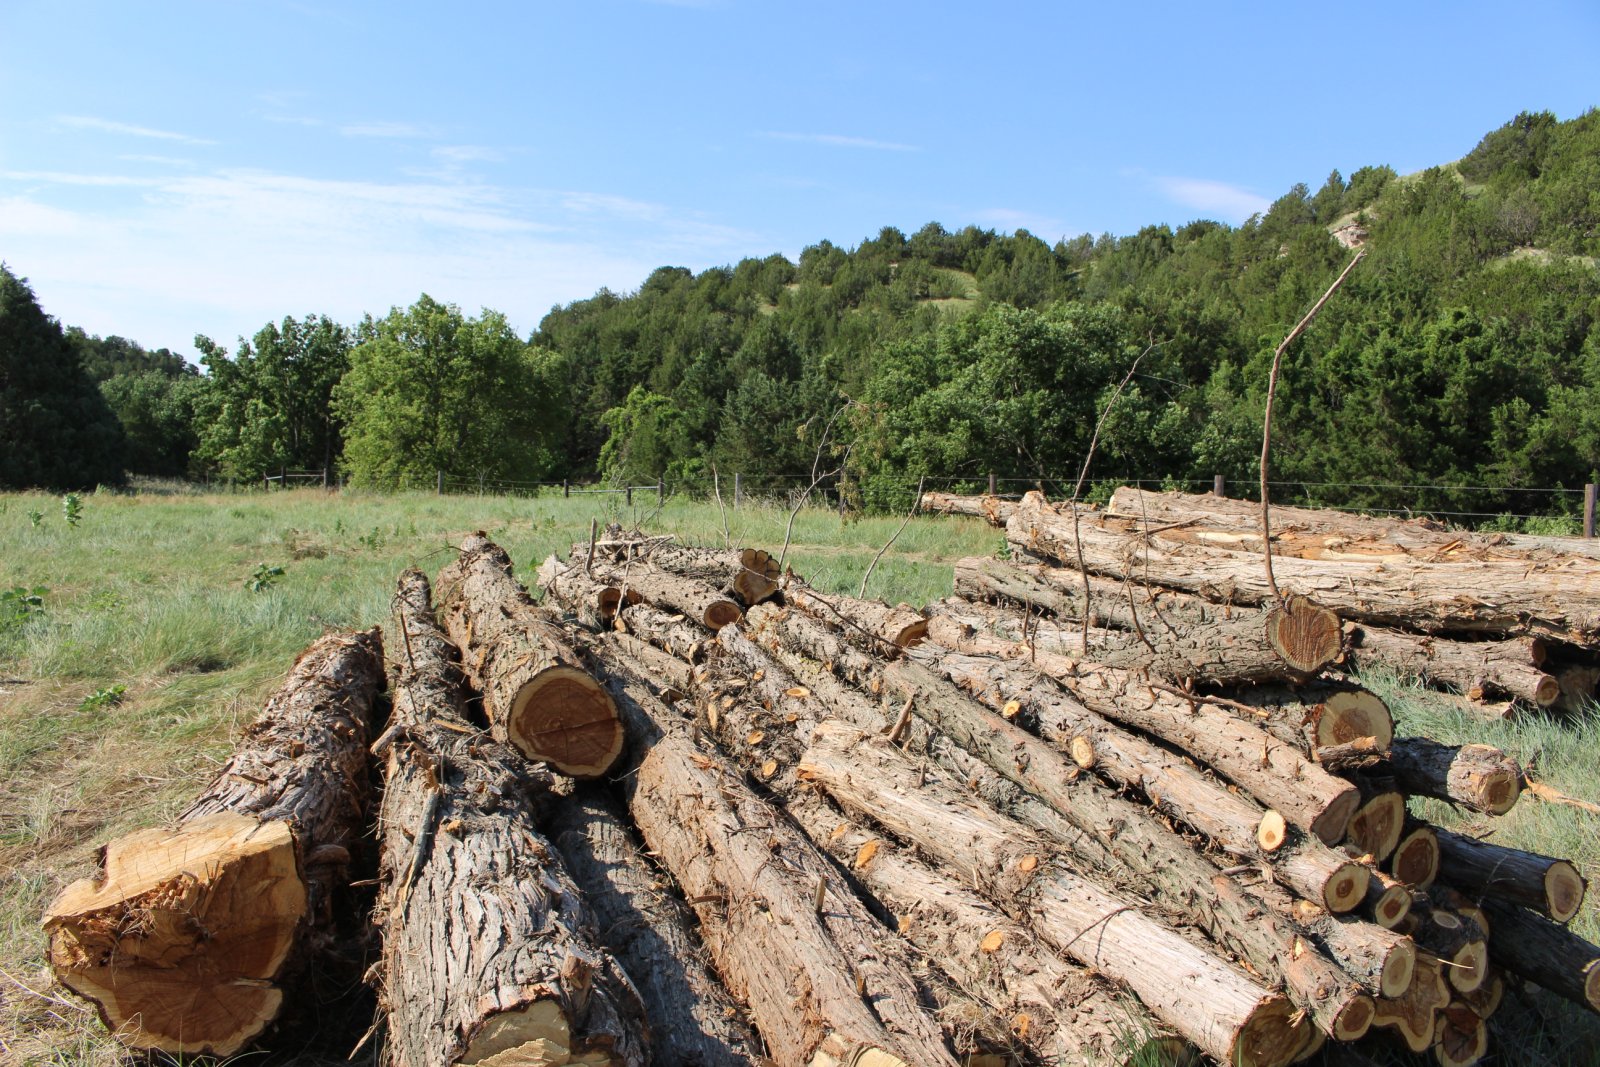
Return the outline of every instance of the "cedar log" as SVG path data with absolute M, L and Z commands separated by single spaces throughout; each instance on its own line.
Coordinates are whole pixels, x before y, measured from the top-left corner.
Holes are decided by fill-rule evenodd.
M 1572 920 L 1581 906 L 1586 892 L 1586 882 L 1570 862 L 1480 840 L 1438 828 L 1439 874 L 1446 882 L 1464 892 L 1523 905 L 1562 923 Z

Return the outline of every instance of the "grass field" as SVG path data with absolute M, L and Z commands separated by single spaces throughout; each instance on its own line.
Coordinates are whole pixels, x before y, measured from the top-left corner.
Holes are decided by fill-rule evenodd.
M 408 564 L 435 573 L 465 533 L 481 528 L 506 547 L 525 579 L 543 557 L 587 537 L 591 519 L 620 522 L 706 544 L 746 544 L 779 551 L 790 515 L 778 507 L 748 506 L 736 512 L 686 500 L 626 509 L 612 496 L 524 498 L 296 492 L 196 496 L 180 492 L 86 496 L 78 526 L 67 524 L 59 497 L 0 493 L 0 591 L 41 588 L 42 611 L 19 621 L 0 607 L 0 1063 L 89 1065 L 118 1063 L 117 1051 L 90 1014 L 50 985 L 37 923 L 45 905 L 64 884 L 91 871 L 96 848 L 119 834 L 168 819 L 212 775 L 301 648 L 324 630 L 383 624 L 394 579 Z M 1368 681 L 1393 702 L 1405 732 L 1424 732 L 1447 741 L 1484 740 L 1531 760 L 1551 786 L 1600 800 L 1600 717 L 1484 724 L 1447 699 L 1381 678 Z M 907 526 L 872 574 L 868 595 L 920 604 L 949 594 L 953 559 L 996 551 L 1002 535 L 975 519 L 918 517 Z M 819 589 L 855 593 L 868 563 L 901 523 L 891 517 L 842 522 L 834 512 L 809 509 L 796 516 L 789 562 Z M 1600 818 L 1526 800 L 1496 825 L 1495 840 L 1573 858 L 1591 881 L 1600 873 Z M 1518 1063 L 1600 1063 L 1600 1027 L 1580 1014 L 1552 1007 L 1548 1022 L 1518 1036 Z M 1575 925 L 1590 940 L 1600 940 L 1600 912 L 1591 900 Z M 1463 821 L 1444 805 L 1428 805 L 1427 816 L 1450 826 Z

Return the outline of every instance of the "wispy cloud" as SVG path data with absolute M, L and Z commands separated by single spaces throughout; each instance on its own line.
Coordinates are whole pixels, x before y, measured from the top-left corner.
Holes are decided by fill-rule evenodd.
M 1271 201 L 1246 188 L 1215 180 L 1180 177 L 1161 177 L 1155 179 L 1155 183 L 1169 199 L 1194 209 L 1222 216 L 1222 220 L 1235 223 L 1244 221 L 1254 214 L 1266 211 L 1271 205 Z
M 979 221 L 988 223 L 998 228 L 1011 230 L 1026 229 L 1035 236 L 1048 240 L 1054 235 L 1063 232 L 1063 225 L 1060 219 L 1027 211 L 1008 208 L 990 208 L 977 211 L 974 216 Z
M 122 154 L 117 157 L 120 161 L 148 163 L 167 166 L 191 168 L 196 165 L 194 160 L 184 158 L 149 154 Z
M 398 139 L 417 139 L 432 136 L 432 132 L 426 127 L 411 123 L 392 121 L 379 121 L 377 122 L 353 123 L 340 126 L 338 131 L 345 136 L 356 137 Z
M 526 333 L 553 304 L 586 297 L 604 285 L 618 291 L 637 285 L 661 262 L 683 263 L 697 269 L 728 261 L 762 243 L 762 237 L 722 225 L 713 218 L 607 192 L 512 187 L 473 180 L 335 180 L 249 169 L 222 169 L 200 173 L 169 172 L 152 177 L 0 170 L 0 243 L 13 267 L 29 276 L 48 312 L 92 332 L 133 337 L 146 344 L 186 349 L 195 332 L 230 341 L 286 314 L 325 313 L 345 322 L 412 302 L 423 291 L 473 312 L 486 305 L 503 311 Z
M 499 162 L 504 160 L 504 154 L 498 150 L 486 146 L 466 145 L 438 146 L 430 151 L 434 158 L 451 163 L 486 162 Z
M 122 135 L 179 142 L 198 145 L 215 145 L 216 141 L 195 137 L 187 134 L 131 124 L 90 116 L 69 115 L 58 117 L 57 121 L 66 126 Z
M 775 131 L 763 131 L 762 136 L 772 139 L 786 141 L 818 144 L 835 147 L 901 152 L 914 152 L 922 150 L 917 146 L 902 143 L 836 134 L 822 134 Z

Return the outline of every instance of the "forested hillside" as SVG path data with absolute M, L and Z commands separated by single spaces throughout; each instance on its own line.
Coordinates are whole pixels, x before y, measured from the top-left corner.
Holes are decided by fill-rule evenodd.
M 53 358 L 89 366 L 128 436 L 127 466 L 154 473 L 209 471 L 249 480 L 279 469 L 331 466 L 373 486 L 445 476 L 523 480 L 593 476 L 709 489 L 712 470 L 769 486 L 843 463 L 846 493 L 868 507 L 903 506 L 916 479 L 1032 478 L 1056 487 L 1076 476 L 1101 407 L 1139 359 L 1101 434 L 1094 469 L 1103 476 L 1246 482 L 1254 478 L 1270 353 L 1360 245 L 1369 255 L 1287 358 L 1275 418 L 1274 476 L 1316 484 L 1319 502 L 1479 512 L 1552 510 L 1563 500 L 1519 489 L 1583 486 L 1600 467 L 1600 112 L 1567 121 L 1528 112 L 1488 135 L 1458 162 L 1403 177 L 1380 165 L 1296 187 L 1238 228 L 1210 221 L 1048 243 L 1032 234 L 927 225 L 909 235 L 889 226 L 851 250 L 821 241 L 793 262 L 775 255 L 700 272 L 662 266 L 633 294 L 602 292 L 551 312 L 525 343 L 488 309 L 476 320 L 429 299 L 348 328 L 316 315 L 268 326 L 233 352 L 198 338 L 207 376 L 191 375 L 168 354 L 76 334 Z M 41 475 L 0 460 L 0 484 L 104 480 Z M 1377 484 L 1494 486 L 1493 493 L 1373 489 Z M 0 412 L 0 439 L 17 440 L 27 426 Z

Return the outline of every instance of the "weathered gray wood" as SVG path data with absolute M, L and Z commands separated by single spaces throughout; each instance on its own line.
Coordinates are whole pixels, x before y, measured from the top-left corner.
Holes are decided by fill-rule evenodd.
M 386 785 L 380 818 L 383 888 L 377 919 L 384 938 L 381 995 L 388 1022 L 388 1046 L 394 1067 L 478 1063 L 493 1055 L 526 1065 L 594 1064 L 609 1067 L 640 1067 L 650 1061 L 638 995 L 617 962 L 601 948 L 583 895 L 548 842 L 536 829 L 532 794 L 549 787 L 549 774 L 528 768 L 519 755 L 468 725 L 456 651 L 435 625 L 426 578 L 411 570 L 402 576 L 394 605 L 404 648 L 391 650 L 397 731 L 388 747 Z
M 1585 897 L 1586 883 L 1574 865 L 1567 861 L 1472 838 L 1452 831 L 1436 829 L 1440 877 L 1451 886 L 1473 895 L 1498 899 L 1530 908 L 1559 922 L 1566 922 L 1575 917 Z

